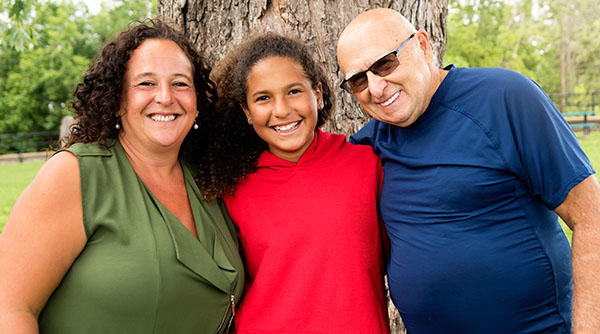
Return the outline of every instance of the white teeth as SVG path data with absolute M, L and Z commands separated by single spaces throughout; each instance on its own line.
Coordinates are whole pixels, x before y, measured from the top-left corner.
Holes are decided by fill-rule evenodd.
M 401 91 L 399 91 L 387 100 L 381 103 L 382 106 L 387 106 L 393 103 L 400 95 Z
M 292 123 L 282 126 L 274 126 L 273 128 L 278 132 L 287 131 L 293 128 L 298 125 L 299 121 Z
M 174 115 L 161 115 L 155 114 L 151 116 L 151 118 L 153 121 L 162 122 L 172 121 L 177 117 Z

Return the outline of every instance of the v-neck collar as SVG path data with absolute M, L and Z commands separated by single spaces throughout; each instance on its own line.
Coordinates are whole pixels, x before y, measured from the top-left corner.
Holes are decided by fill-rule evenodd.
M 198 239 L 158 200 L 135 171 L 128 161 L 129 168 L 136 177 L 141 187 L 143 187 L 161 215 L 169 233 L 175 250 L 177 260 L 192 272 L 208 281 L 224 292 L 231 294 L 237 284 L 237 268 L 244 268 L 238 255 L 237 246 L 229 232 L 221 212 L 216 202 L 203 202 L 200 192 L 196 185 L 189 183 L 194 181 L 188 168 L 180 161 L 186 187 L 188 200 L 192 209 L 195 224 L 198 235 Z M 117 139 L 116 147 L 121 151 L 123 158 L 128 159 L 122 146 Z M 200 209 L 205 208 L 205 215 L 209 217 L 209 222 L 204 221 Z M 196 197 L 198 201 L 191 201 L 192 196 Z M 201 205 L 191 205 L 196 202 Z M 205 233 L 215 233 L 211 236 Z M 207 230 L 204 224 L 209 227 Z

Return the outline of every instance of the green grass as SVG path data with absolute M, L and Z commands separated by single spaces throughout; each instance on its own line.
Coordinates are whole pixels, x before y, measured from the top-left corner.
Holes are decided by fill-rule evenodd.
M 15 202 L 20 194 L 32 180 L 43 163 L 43 161 L 34 161 L 30 162 L 9 164 L 0 164 L 0 189 L 2 190 L 0 194 L 0 234 L 4 226 Z M 600 170 L 600 132 L 592 132 L 589 137 L 584 139 L 582 132 L 577 132 L 578 137 L 584 150 L 592 162 L 592 164 L 596 170 Z M 571 230 L 561 221 L 566 235 L 571 241 Z
M 583 138 L 583 135 L 579 132 L 576 133 L 584 150 L 586 154 L 590 159 L 594 168 L 595 168 L 597 172 L 600 168 L 600 132 L 596 131 L 597 132 L 592 132 L 588 138 Z
M 33 179 L 44 162 L 45 161 L 39 160 L 37 161 L 31 161 L 20 163 L 4 164 L 0 164 L 0 187 L 1 191 L 0 200 L 0 232 L 2 231 L 10 213 L 18 197 Z

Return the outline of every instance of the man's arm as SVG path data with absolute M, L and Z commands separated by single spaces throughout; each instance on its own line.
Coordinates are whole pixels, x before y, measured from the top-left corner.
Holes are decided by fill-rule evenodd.
M 600 186 L 595 176 L 591 175 L 576 186 L 571 189 L 566 199 L 554 210 L 573 231 L 572 244 L 572 254 L 574 287 L 573 310 L 573 334 L 590 333 L 600 333 Z

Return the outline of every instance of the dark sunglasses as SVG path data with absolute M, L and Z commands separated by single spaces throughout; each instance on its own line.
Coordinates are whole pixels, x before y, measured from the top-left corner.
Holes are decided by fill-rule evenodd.
M 350 93 L 358 93 L 364 90 L 368 85 L 367 71 L 371 71 L 375 75 L 382 77 L 387 75 L 394 71 L 398 67 L 399 63 L 397 56 L 398 52 L 414 37 L 416 33 L 412 33 L 395 51 L 393 51 L 380 58 L 364 71 L 357 73 L 351 77 L 343 81 L 340 87 Z

